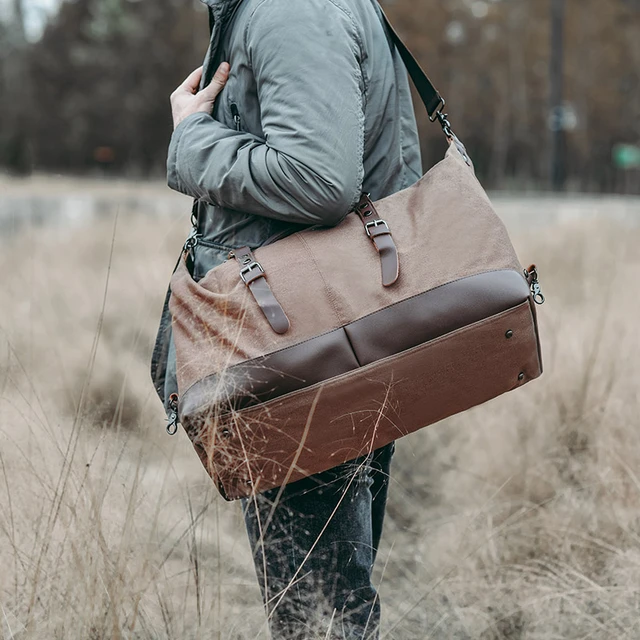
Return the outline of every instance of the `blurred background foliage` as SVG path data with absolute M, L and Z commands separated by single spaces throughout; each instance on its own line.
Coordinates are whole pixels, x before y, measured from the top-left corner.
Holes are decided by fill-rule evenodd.
M 443 95 L 455 130 L 471 151 L 480 179 L 490 188 L 554 188 L 586 191 L 640 193 L 640 0 L 388 0 L 382 4 Z M 29 33 L 28 9 L 37 0 L 4 0 L 0 36 L 0 169 L 22 175 L 36 172 L 162 177 L 171 124 L 168 97 L 175 87 L 203 58 L 208 39 L 207 8 L 198 0 L 65 0 L 55 6 L 37 36 Z M 441 158 L 445 143 L 439 129 L 418 110 L 425 168 Z

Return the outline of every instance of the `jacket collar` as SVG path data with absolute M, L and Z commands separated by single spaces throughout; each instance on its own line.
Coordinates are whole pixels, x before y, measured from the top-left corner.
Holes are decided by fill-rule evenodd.
M 223 21 L 232 13 L 242 0 L 200 0 L 208 6 L 215 20 Z

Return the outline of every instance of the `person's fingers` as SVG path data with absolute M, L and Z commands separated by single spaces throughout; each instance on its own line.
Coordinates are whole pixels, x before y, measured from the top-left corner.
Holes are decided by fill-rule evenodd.
M 222 62 L 219 66 L 214 75 L 212 82 L 216 82 L 224 85 L 228 78 L 230 70 L 230 66 L 228 62 Z
M 198 90 L 203 70 L 202 65 L 200 67 L 194 70 L 184 81 L 181 86 L 181 87 L 193 94 L 195 94 Z
M 227 62 L 223 62 L 219 66 L 214 75 L 210 84 L 201 91 L 198 95 L 202 101 L 208 103 L 213 102 L 224 87 L 228 79 L 230 70 L 230 66 Z

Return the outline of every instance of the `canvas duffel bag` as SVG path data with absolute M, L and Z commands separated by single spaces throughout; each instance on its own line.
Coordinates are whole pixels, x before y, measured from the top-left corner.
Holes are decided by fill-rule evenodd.
M 292 482 L 355 458 L 421 428 L 526 384 L 543 373 L 535 305 L 543 302 L 535 267 L 522 269 L 505 228 L 476 178 L 465 148 L 451 130 L 442 99 L 387 20 L 387 27 L 433 121 L 439 121 L 450 143 L 446 156 L 413 186 L 374 203 L 364 194 L 356 208 L 337 227 L 306 229 L 255 250 L 240 249 L 196 283 L 189 272 L 187 249 L 172 278 L 170 304 L 177 361 L 178 393 L 170 398 L 174 414 L 168 430 L 181 423 L 223 496 L 234 499 Z

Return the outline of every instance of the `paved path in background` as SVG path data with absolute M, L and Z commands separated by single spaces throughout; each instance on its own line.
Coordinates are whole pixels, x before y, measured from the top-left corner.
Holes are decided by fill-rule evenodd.
M 119 215 L 143 214 L 151 216 L 189 218 L 192 200 L 172 191 L 163 182 L 136 182 L 123 180 L 95 181 L 82 179 L 47 177 L 36 177 L 24 180 L 0 178 L 0 237 L 9 238 L 27 225 L 55 225 L 59 227 L 71 227 L 85 225 L 96 219 Z M 495 192 L 489 193 L 498 213 L 511 231 L 519 231 L 582 219 L 604 218 L 632 226 L 640 226 L 640 197 L 610 195 L 606 196 L 574 194 L 561 196 L 548 194 L 510 194 Z

